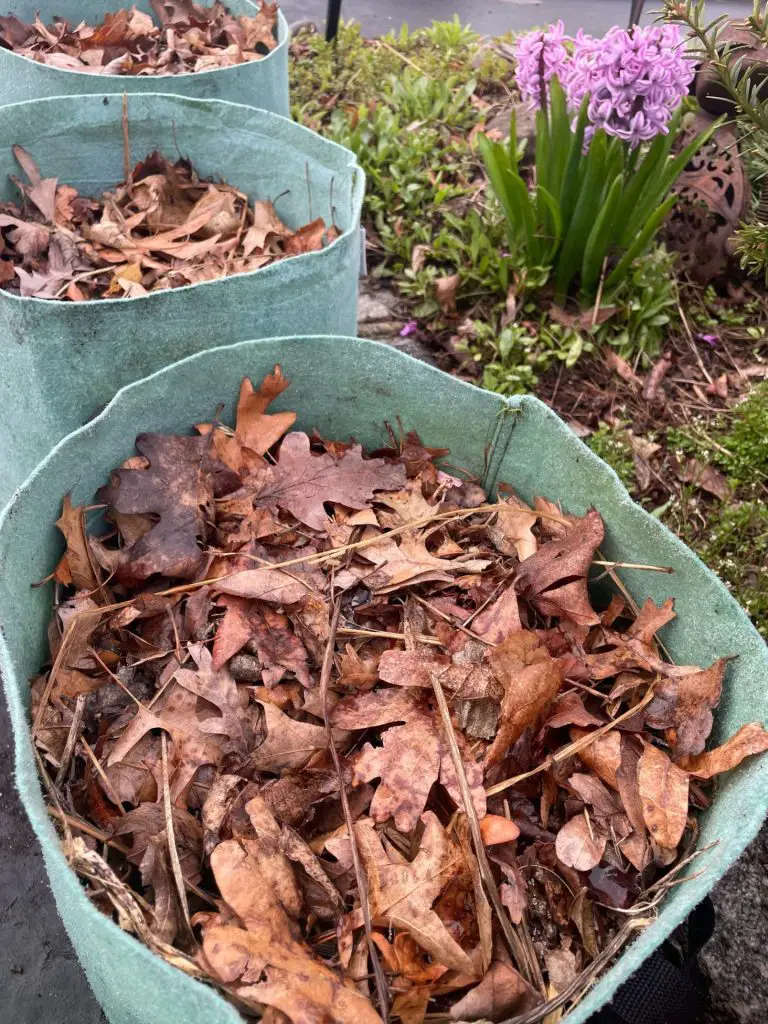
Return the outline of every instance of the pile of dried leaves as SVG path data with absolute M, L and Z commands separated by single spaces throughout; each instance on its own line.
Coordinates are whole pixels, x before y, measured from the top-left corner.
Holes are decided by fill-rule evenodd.
M 278 366 L 257 390 L 244 380 L 234 429 L 198 423 L 196 436 L 140 435 L 136 449 L 96 497 L 107 519 L 87 531 L 84 509 L 66 500 L 59 525 L 68 546 L 54 573 L 59 593 L 50 632 L 52 668 L 33 682 L 33 728 L 52 813 L 64 828 L 67 852 L 97 904 L 182 970 L 217 985 L 246 1015 L 259 1012 L 272 1024 L 318 1020 L 359 1024 L 393 1016 L 412 1024 L 428 1019 L 537 1021 L 582 992 L 638 926 L 644 925 L 696 842 L 695 808 L 707 807 L 706 781 L 768 747 L 768 732 L 752 723 L 712 752 L 704 750 L 723 685 L 725 659 L 703 668 L 670 664 L 655 633 L 675 616 L 671 603 L 637 609 L 627 594 L 598 612 L 590 602 L 586 578 L 604 534 L 599 513 L 571 517 L 543 498 L 530 508 L 508 490 L 493 504 L 478 485 L 436 468 L 445 450 L 425 448 L 413 433 L 366 457 L 359 446 L 292 431 L 294 413 L 266 411 L 287 385 Z
M 318 218 L 294 231 L 281 222 L 271 202 L 257 199 L 251 208 L 247 195 L 229 185 L 200 178 L 186 158 L 173 164 L 156 151 L 126 173 L 126 181 L 96 199 L 80 196 L 76 189 L 53 178 L 42 178 L 34 160 L 20 145 L 12 149 L 29 183 L 13 179 L 22 196 L 22 203 L 0 202 L 0 288 L 27 297 L 76 301 L 130 297 L 253 271 L 282 258 L 318 250 L 338 237 L 337 229 Z
M 37 15 L 33 24 L 25 23 L 13 14 L 0 17 L 0 46 L 38 62 L 62 69 L 96 74 L 152 76 L 206 71 L 262 59 L 277 46 L 277 5 L 262 1 L 256 16 L 235 16 L 218 0 L 210 7 L 201 6 L 189 0 L 149 0 L 158 21 L 135 7 L 106 14 L 103 22 L 93 27 L 83 22 L 73 26 L 62 18 L 55 18 L 52 25 L 46 26 Z

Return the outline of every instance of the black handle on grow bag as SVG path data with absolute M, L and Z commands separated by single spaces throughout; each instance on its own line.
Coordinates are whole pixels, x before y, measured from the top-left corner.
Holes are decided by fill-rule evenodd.
M 715 918 L 713 904 L 707 896 L 693 911 L 684 925 L 674 933 L 673 941 L 668 941 L 655 951 L 619 989 L 610 1006 L 590 1018 L 588 1024 L 695 1024 L 709 1005 L 704 978 L 697 964 L 697 954 L 713 934 Z

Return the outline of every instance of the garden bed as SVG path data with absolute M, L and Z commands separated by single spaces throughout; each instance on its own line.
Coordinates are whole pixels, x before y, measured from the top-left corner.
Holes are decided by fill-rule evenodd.
M 694 548 L 722 576 L 765 635 L 768 597 L 760 569 L 768 550 L 764 433 L 768 363 L 768 296 L 761 277 L 747 277 L 733 261 L 726 273 L 705 287 L 686 278 L 675 255 L 658 242 L 638 261 L 609 308 L 558 307 L 545 289 L 523 288 L 507 262 L 504 226 L 486 179 L 477 144 L 479 132 L 501 139 L 508 130 L 510 111 L 522 109 L 514 77 L 513 40 L 479 38 L 455 21 L 366 41 L 354 25 L 344 26 L 335 48 L 306 32 L 293 41 L 292 92 L 294 117 L 355 150 L 367 174 L 369 188 L 364 207 L 371 277 L 365 306 L 386 309 L 372 333 L 471 381 L 505 394 L 533 391 L 553 406 L 597 452 L 615 466 L 631 493 Z M 745 163 L 756 194 L 768 172 L 765 146 L 751 145 Z M 667 374 L 650 399 L 645 384 L 666 353 L 671 357 Z M 526 137 L 533 126 L 518 116 L 518 136 Z M 706 477 L 696 466 L 712 466 Z

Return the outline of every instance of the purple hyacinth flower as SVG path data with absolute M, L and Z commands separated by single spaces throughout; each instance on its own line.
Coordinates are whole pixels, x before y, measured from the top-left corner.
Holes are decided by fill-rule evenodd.
M 589 136 L 597 128 L 625 140 L 633 147 L 668 131 L 669 121 L 687 93 L 695 72 L 693 61 L 684 54 L 682 38 L 678 26 L 655 25 L 642 28 L 637 26 L 631 33 L 614 26 L 601 40 L 579 31 L 573 42 L 573 59 L 567 66 L 563 82 L 570 106 L 577 109 L 585 96 L 589 96 L 588 114 L 592 127 Z
M 527 33 L 518 37 L 515 42 L 514 51 L 517 62 L 515 77 L 522 96 L 539 105 L 548 98 L 547 82 L 556 74 L 561 81 L 566 77 L 571 56 L 566 45 L 572 40 L 564 34 L 564 22 L 560 20 L 545 30 Z

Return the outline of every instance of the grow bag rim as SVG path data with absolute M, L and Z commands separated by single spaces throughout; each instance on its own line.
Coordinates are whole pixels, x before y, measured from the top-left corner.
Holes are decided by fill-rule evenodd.
M 359 228 L 359 221 L 365 192 L 366 176 L 353 151 L 314 132 L 305 126 L 272 111 L 223 99 L 191 97 L 173 93 L 157 92 L 144 92 L 140 95 L 142 100 L 162 99 L 195 106 L 219 105 L 258 113 L 266 119 L 287 124 L 300 133 L 309 136 L 329 152 L 339 151 L 346 154 L 348 159 L 344 168 L 352 174 L 351 201 L 353 216 L 351 226 L 346 228 L 329 244 L 318 250 L 286 257 L 254 270 L 151 292 L 146 295 L 92 299 L 77 303 L 60 298 L 42 298 L 35 296 L 21 296 L 0 288 L 0 300 L 23 304 L 30 303 L 43 306 L 89 308 L 96 305 L 157 301 L 169 292 L 179 293 L 187 290 L 219 285 L 233 278 L 247 278 L 272 271 L 289 261 L 304 261 L 321 258 L 339 243 L 352 237 Z M 36 104 L 48 104 L 55 101 L 74 99 L 71 95 L 63 94 L 20 101 L 0 106 L 0 119 L 4 111 Z M 117 93 L 87 93 L 76 96 L 77 101 L 113 99 Z M 140 94 L 128 94 L 130 98 Z
M 80 436 L 92 432 L 131 390 L 215 352 L 233 352 L 242 348 L 264 344 L 329 342 L 367 350 L 372 359 L 386 353 L 386 358 L 412 364 L 422 372 L 437 378 L 447 376 L 444 372 L 405 353 L 369 339 L 324 335 L 291 335 L 280 337 L 246 340 L 230 345 L 213 347 L 190 355 L 121 388 L 97 416 L 61 439 L 15 491 L 0 514 L 0 532 L 13 516 L 18 497 L 41 475 L 63 447 Z M 585 996 L 592 1014 L 602 1007 L 630 975 L 686 917 L 690 909 L 680 905 L 639 932 L 637 939 L 629 943 Z M 768 647 L 740 606 L 717 576 L 667 527 L 632 500 L 617 474 L 574 434 L 574 438 L 584 459 L 600 466 L 621 503 L 634 507 L 680 552 L 692 557 L 705 574 L 716 582 L 723 595 L 744 619 L 758 645 L 768 675 Z M 762 756 L 754 766 L 766 780 L 761 799 L 753 808 L 758 812 L 747 826 L 744 822 L 728 841 L 728 849 L 735 855 L 729 864 L 717 855 L 717 845 L 700 849 L 709 890 L 721 878 L 756 835 L 768 811 L 768 756 Z M 14 774 L 33 772 L 42 802 L 42 789 L 34 767 L 22 765 L 22 752 L 31 739 L 28 720 L 15 701 L 8 704 L 14 728 Z M 496 396 L 500 406 L 515 410 L 536 409 L 550 419 L 564 423 L 551 408 L 534 396 Z M 55 839 L 53 856 L 61 859 L 68 870 L 58 835 L 47 813 L 39 819 L 25 804 L 24 808 L 39 841 L 44 833 Z M 111 920 L 111 926 L 137 943 L 142 958 L 159 970 L 172 972 L 177 979 L 181 973 Z M 202 982 L 202 987 L 223 1022 L 237 1022 L 236 1012 L 216 990 Z M 2 673 L 6 690 L 10 675 L 15 676 L 0 623 L 0 664 L 12 670 Z M 96 920 L 104 917 L 78 886 L 77 897 L 85 912 Z M 475 388 L 472 384 L 453 377 L 453 387 Z M 578 1013 L 581 1003 L 572 1010 Z
M 290 27 L 279 5 L 277 24 L 278 28 L 277 45 L 257 61 L 244 61 L 243 63 L 215 68 L 209 68 L 198 71 L 188 71 L 170 75 L 135 76 L 125 75 L 109 76 L 124 81 L 170 78 L 176 80 L 195 78 L 201 76 L 236 71 L 250 64 L 262 64 L 267 61 L 275 54 L 287 47 L 291 39 Z M 55 73 L 80 77 L 87 76 L 98 79 L 103 76 L 96 73 L 68 68 L 63 68 L 37 61 L 25 55 L 3 48 L 3 52 L 9 56 Z M 259 10 L 253 0 L 243 0 L 243 2 Z M 130 89 L 123 90 L 130 95 Z M 15 104 L 2 104 L 8 106 Z

